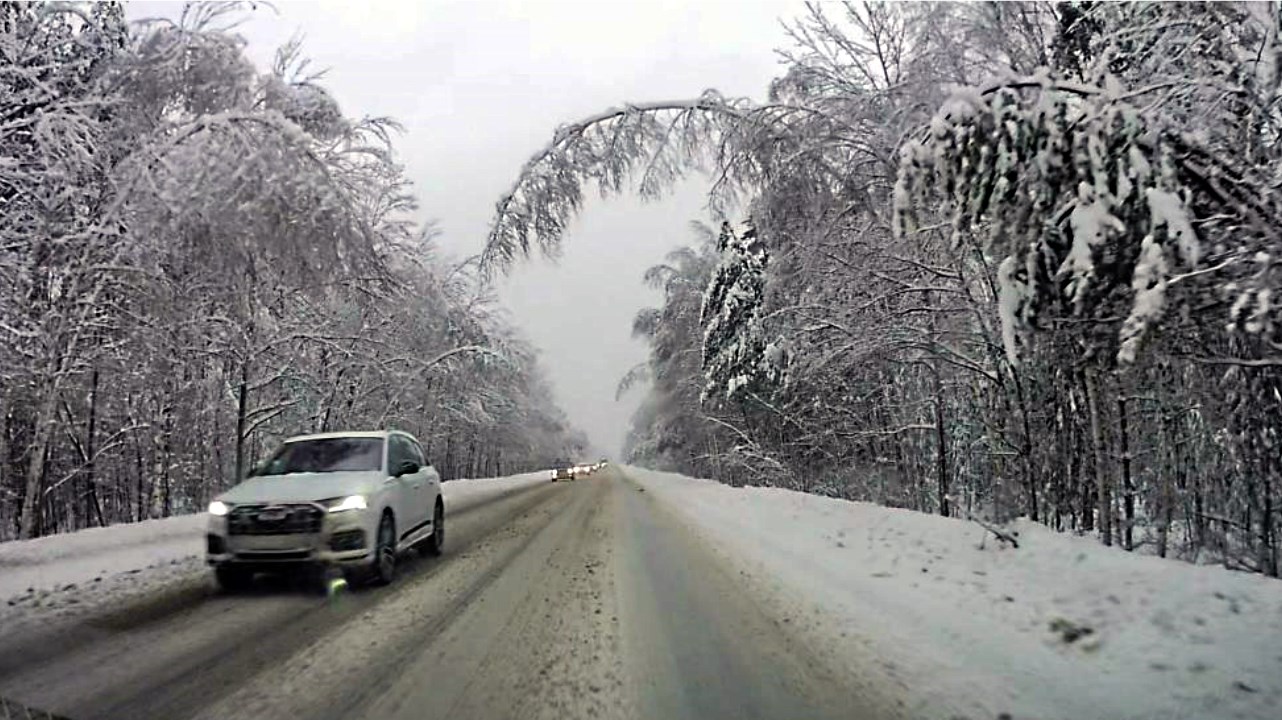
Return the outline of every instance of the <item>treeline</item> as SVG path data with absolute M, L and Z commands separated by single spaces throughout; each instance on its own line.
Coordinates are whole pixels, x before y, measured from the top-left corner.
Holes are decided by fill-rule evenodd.
M 233 30 L 237 4 L 190 5 L 179 21 L 128 25 L 120 4 L 0 4 L 0 468 L 0 540 L 195 511 L 286 434 L 350 428 L 398 427 L 417 434 L 444 477 L 496 475 L 549 466 L 557 457 L 576 456 L 584 443 L 556 408 L 531 347 L 503 320 L 474 263 L 455 263 L 436 252 L 431 231 L 413 224 L 414 199 L 391 145 L 396 124 L 384 118 L 346 118 L 292 45 L 281 50 L 270 73 L 254 68 Z
M 712 169 L 714 207 L 734 223 L 695 229 L 695 237 L 645 277 L 664 292 L 663 305 L 638 314 L 633 330 L 651 343 L 650 358 L 623 381 L 650 383 L 628 443 L 632 461 L 737 484 L 769 484 L 954 516 L 1006 521 L 1021 514 L 1060 530 L 1096 533 L 1107 544 L 1278 575 L 1282 505 L 1282 302 L 1282 203 L 1276 176 L 1282 150 L 1282 20 L 1275 5 L 1222 3 L 815 4 L 789 25 L 786 69 L 763 104 L 709 93 L 686 103 L 631 104 L 564 127 L 524 171 L 501 208 L 488 251 L 496 264 L 556 243 L 588 184 L 616 193 L 636 181 L 643 193 L 656 194 L 693 169 Z

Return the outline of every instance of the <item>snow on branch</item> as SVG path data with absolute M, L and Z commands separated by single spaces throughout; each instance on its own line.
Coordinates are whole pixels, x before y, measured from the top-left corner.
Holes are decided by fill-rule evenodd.
M 656 197 L 689 172 L 701 168 L 708 149 L 728 125 L 744 118 L 745 101 L 727 99 L 712 90 L 695 99 L 632 104 L 610 109 L 558 128 L 550 144 L 536 152 L 526 163 L 512 188 L 500 198 L 481 263 L 487 268 L 507 268 L 517 257 L 528 256 L 536 246 L 549 255 L 554 255 L 571 218 L 583 207 L 585 185 L 595 183 L 603 195 L 619 194 L 634 177 L 643 197 Z
M 1159 88 L 1125 92 L 1112 77 L 1104 88 L 1060 81 L 1045 74 L 978 88 L 957 88 L 918 139 L 903 146 L 895 194 L 895 230 L 900 236 L 916 232 L 923 209 L 945 208 L 957 243 L 970 233 L 982 236 L 990 253 L 1001 259 L 998 273 L 1001 317 L 1008 356 L 1017 360 L 1021 343 L 1040 320 L 1057 316 L 1092 317 L 1120 297 L 1128 297 L 1129 311 L 1117 338 L 1116 358 L 1123 363 L 1135 361 L 1146 334 L 1166 313 L 1171 280 L 1194 278 L 1209 244 L 1206 233 L 1229 232 L 1248 247 L 1278 248 L 1281 212 L 1267 179 L 1207 148 L 1205 141 L 1177 131 L 1167 119 L 1131 101 Z
M 623 377 L 618 383 L 616 391 L 616 401 L 620 400 L 631 388 L 640 383 L 647 382 L 652 380 L 653 374 L 649 362 L 642 362 L 632 367 Z

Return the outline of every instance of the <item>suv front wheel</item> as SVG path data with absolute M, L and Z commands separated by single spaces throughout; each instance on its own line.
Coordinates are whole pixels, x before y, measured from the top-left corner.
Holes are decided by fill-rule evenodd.
M 439 499 L 435 505 L 433 521 L 433 534 L 427 539 L 422 547 L 426 554 L 433 556 L 439 556 L 443 553 L 445 538 L 445 521 L 443 504 Z
M 220 588 L 225 592 L 232 593 L 243 592 L 251 587 L 253 579 L 253 573 L 243 568 L 228 566 L 220 566 L 215 569 L 215 578 Z
M 396 532 L 394 519 L 390 512 L 384 512 L 378 530 L 375 550 L 370 569 L 370 580 L 376 584 L 383 585 L 390 584 L 395 579 L 396 569 Z

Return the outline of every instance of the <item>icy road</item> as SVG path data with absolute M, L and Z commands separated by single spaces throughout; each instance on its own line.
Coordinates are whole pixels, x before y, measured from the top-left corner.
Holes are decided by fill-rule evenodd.
M 898 709 L 836 675 L 793 634 L 787 621 L 759 605 L 725 560 L 642 487 L 612 467 L 578 482 L 529 484 L 451 514 L 449 546 L 445 557 L 407 559 L 395 585 L 324 598 L 264 578 L 250 595 L 216 594 L 206 573 L 193 565 L 147 594 L 61 619 L 0 629 L 0 696 L 68 718 L 613 718 L 866 718 L 895 716 Z

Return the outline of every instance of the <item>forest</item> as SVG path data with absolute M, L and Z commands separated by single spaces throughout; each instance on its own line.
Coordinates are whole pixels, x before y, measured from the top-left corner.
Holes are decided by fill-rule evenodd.
M 0 452 L 0 541 L 197 511 L 286 435 L 327 430 L 395 427 L 414 433 L 445 478 L 501 475 L 548 467 L 557 459 L 580 454 L 587 442 L 557 408 L 533 348 L 505 318 L 475 258 L 458 260 L 440 253 L 432 226 L 415 221 L 415 200 L 393 147 L 399 128 L 390 118 L 346 117 L 294 42 L 281 49 L 270 72 L 256 69 L 234 27 L 245 9 L 234 3 L 192 4 L 177 19 L 127 23 L 120 3 L 0 3 Z
M 555 252 L 590 192 L 660 198 L 681 178 L 707 178 L 711 223 L 699 220 L 642 279 L 662 292 L 662 304 L 638 313 L 632 330 L 649 344 L 649 359 L 624 376 L 619 391 L 645 393 L 627 444 L 630 462 L 735 484 L 769 485 L 1000 524 L 1019 516 L 1131 550 L 1278 576 L 1282 503 L 1282 235 L 1282 51 L 1278 3 L 846 3 L 812 3 L 784 24 L 780 72 L 761 101 L 707 92 L 684 101 L 633 102 L 563 125 L 521 170 L 500 204 L 482 264 L 502 269 L 535 252 Z

